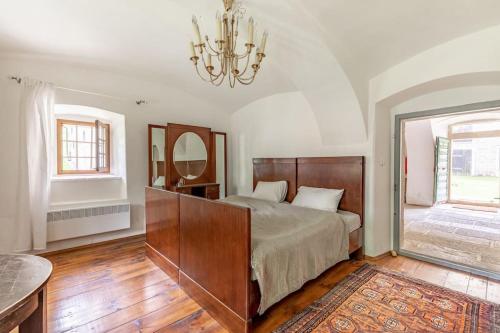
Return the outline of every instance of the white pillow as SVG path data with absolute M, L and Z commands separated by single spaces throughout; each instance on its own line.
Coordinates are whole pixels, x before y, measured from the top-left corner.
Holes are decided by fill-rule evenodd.
M 284 201 L 286 197 L 288 188 L 287 181 L 267 182 L 259 181 L 253 193 L 252 192 L 252 197 L 254 198 L 271 201 L 279 203 Z
M 334 212 L 337 212 L 338 206 L 344 192 L 344 189 L 339 190 L 337 189 L 329 189 L 301 186 L 299 189 L 297 194 L 292 203 L 292 205 Z

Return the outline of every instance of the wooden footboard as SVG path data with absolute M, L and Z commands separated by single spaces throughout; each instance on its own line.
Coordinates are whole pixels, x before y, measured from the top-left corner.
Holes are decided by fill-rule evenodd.
M 145 192 L 146 228 L 146 253 L 151 260 L 165 271 L 175 281 L 179 281 L 179 194 L 162 190 L 151 188 L 146 188 Z
M 250 314 L 249 307 L 251 267 L 250 263 L 251 251 L 251 224 L 250 209 L 184 195 L 180 195 L 180 286 L 215 318 L 232 332 L 248 332 L 250 324 Z
M 231 332 L 250 332 L 251 318 L 255 316 L 260 302 L 260 291 L 257 283 L 251 281 L 251 218 L 250 209 L 223 203 L 152 188 L 146 188 L 146 218 L 147 236 L 146 253 L 149 258 L 180 284 L 184 291 L 200 304 L 207 312 Z M 362 255 L 363 233 L 361 228 L 349 234 L 349 252 L 352 256 L 355 252 Z
M 182 289 L 231 332 L 249 332 L 251 320 L 250 306 L 251 268 L 250 262 L 251 252 L 251 224 L 250 209 L 152 188 L 146 188 L 146 255 L 181 285 Z

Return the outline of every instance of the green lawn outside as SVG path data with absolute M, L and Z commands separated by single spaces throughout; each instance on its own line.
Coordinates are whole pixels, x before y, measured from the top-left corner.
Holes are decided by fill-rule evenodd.
M 499 203 L 500 199 L 494 199 L 500 197 L 500 177 L 467 176 L 453 176 L 452 174 L 451 178 L 450 199 L 453 200 L 468 201 L 490 203 Z

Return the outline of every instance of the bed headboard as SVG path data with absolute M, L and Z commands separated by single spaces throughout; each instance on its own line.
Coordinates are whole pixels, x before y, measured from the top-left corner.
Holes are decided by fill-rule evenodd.
M 352 212 L 361 216 L 362 224 L 364 219 L 364 156 L 355 156 L 353 157 L 330 157 L 308 158 L 261 158 L 253 160 L 253 186 L 255 187 L 258 181 L 269 181 L 288 180 L 289 190 L 285 201 L 292 202 L 297 193 L 299 186 L 305 186 L 338 189 L 344 189 L 344 194 L 339 206 L 339 209 Z
M 286 180 L 288 183 L 288 191 L 286 199 L 287 202 L 292 202 L 297 192 L 297 165 L 296 163 L 297 159 L 293 158 L 258 158 L 253 160 L 253 188 L 255 189 L 258 181 L 277 181 Z
M 344 189 L 344 193 L 338 209 L 352 212 L 360 215 L 362 223 L 364 219 L 364 157 L 359 156 L 353 157 L 333 157 L 311 158 L 297 158 L 297 189 L 301 186 L 305 186 L 338 189 Z

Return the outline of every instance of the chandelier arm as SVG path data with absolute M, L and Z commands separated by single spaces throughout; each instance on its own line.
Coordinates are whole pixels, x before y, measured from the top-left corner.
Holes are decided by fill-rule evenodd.
M 247 71 L 249 67 L 250 60 L 250 56 L 247 56 L 247 59 L 246 64 L 244 70 L 239 73 L 238 76 L 239 77 L 243 76 Z
M 239 54 L 235 53 L 235 56 L 238 57 L 239 60 L 251 55 L 251 49 L 249 52 L 248 49 L 245 53 L 241 54 Z
M 224 53 L 221 53 L 218 59 L 221 67 L 221 71 L 225 77 L 227 74 L 225 67 L 225 58 Z
M 246 80 L 240 80 L 242 79 L 238 78 L 239 83 L 245 85 L 249 85 L 253 83 L 255 79 L 256 76 L 255 75 L 253 76 L 248 80 L 244 81 Z
M 221 78 L 220 82 L 216 82 L 218 78 L 210 79 L 210 80 L 203 77 L 200 72 L 197 66 L 196 69 L 196 70 L 201 79 L 206 82 L 213 84 L 215 86 L 220 86 L 224 80 L 224 76 L 222 76 L 222 80 Z
M 231 60 L 232 68 L 233 73 L 237 68 L 239 58 L 237 53 L 238 35 L 239 20 L 238 19 L 234 20 L 233 18 L 233 31 L 232 38 L 233 36 L 232 49 L 232 56 Z M 233 86 L 235 86 L 236 80 L 236 78 L 234 78 L 233 82 Z M 233 74 L 233 76 L 236 77 L 239 75 L 237 74 Z
M 203 81 L 208 82 L 212 82 L 212 81 L 207 79 L 202 76 L 197 65 L 196 64 L 195 68 L 198 75 Z
M 237 80 L 235 76 L 230 73 L 229 76 L 229 83 L 231 88 L 234 88 L 236 84 L 236 80 Z
M 222 70 L 220 72 L 216 74 L 212 74 L 210 73 L 211 75 L 214 79 L 215 80 L 219 78 L 220 76 L 224 76 Z
M 233 54 L 236 55 L 237 55 L 236 49 L 237 51 L 238 33 L 239 23 L 239 19 L 236 19 L 235 27 L 233 35 Z M 234 26 L 234 23 L 233 24 Z
M 225 79 L 225 76 L 222 76 L 221 80 L 217 83 L 218 82 L 213 81 L 215 82 L 212 82 L 213 85 L 217 87 L 220 86 L 221 86 Z
M 217 81 L 220 77 L 224 77 L 225 76 L 221 74 L 223 73 L 219 73 L 218 75 L 212 75 L 212 74 L 210 75 L 212 79 L 212 81 Z
M 209 48 L 205 47 L 205 49 L 207 52 L 207 53 L 212 55 L 213 56 L 217 56 L 222 52 L 217 51 L 213 48 L 211 43 L 208 37 L 209 36 L 206 36 L 206 40 L 208 47 Z M 210 51 L 214 53 L 212 53 L 208 52 Z
M 243 81 L 248 81 L 253 80 L 256 76 L 257 73 L 255 72 L 250 76 L 245 78 L 243 77 L 238 77 L 238 79 L 240 82 Z
M 217 80 L 219 79 L 215 79 L 211 81 L 208 81 L 213 85 L 217 87 L 222 85 L 221 84 L 224 82 L 225 76 L 221 76 L 221 78 L 218 83 Z
M 234 15 L 231 19 L 231 23 L 230 42 L 230 50 L 231 56 L 233 56 L 235 52 L 235 50 L 236 42 L 237 38 L 235 38 L 235 22 Z
M 218 77 L 224 76 L 222 72 L 221 72 L 217 74 L 213 74 L 209 72 L 207 71 L 209 70 L 206 71 L 210 78 L 210 81 L 215 81 L 220 78 Z
M 211 79 L 211 81 L 215 80 L 222 74 L 222 70 L 217 74 L 213 74 L 207 70 L 207 64 L 202 54 L 201 56 L 201 60 L 202 58 L 203 65 L 206 71 L 209 75 Z
M 224 58 L 224 62 L 225 66 L 224 65 L 225 70 L 225 74 L 228 75 L 231 73 L 231 63 L 230 58 L 225 56 Z
M 199 76 L 203 81 L 208 82 L 213 84 L 216 79 L 213 79 L 211 75 L 209 74 L 211 73 L 208 73 L 210 77 L 209 79 L 208 79 L 204 77 L 203 76 L 200 71 L 198 67 L 198 64 L 195 65 L 196 71 Z
M 227 51 L 228 50 L 223 50 L 219 56 L 219 60 L 224 77 L 225 75 L 226 77 L 228 73 L 227 62 L 228 64 L 228 59 L 226 55 Z
M 247 77 L 243 77 L 243 75 L 241 75 L 237 78 L 242 81 L 246 81 L 253 80 L 256 76 L 258 72 L 254 69 L 252 74 L 251 74 Z

